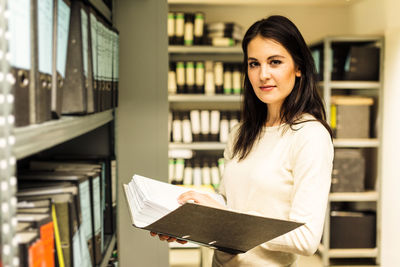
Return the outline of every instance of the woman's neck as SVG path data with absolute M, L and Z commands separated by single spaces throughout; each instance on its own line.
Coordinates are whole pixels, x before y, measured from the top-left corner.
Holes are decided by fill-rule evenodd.
M 269 127 L 274 126 L 278 126 L 282 123 L 280 115 L 280 105 L 279 107 L 268 105 L 268 114 L 265 126 Z

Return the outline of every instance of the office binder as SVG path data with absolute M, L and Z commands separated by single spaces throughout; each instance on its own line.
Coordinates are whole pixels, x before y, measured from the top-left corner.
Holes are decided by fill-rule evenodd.
M 114 28 L 112 32 L 113 40 L 113 48 L 112 59 L 113 57 L 112 64 L 112 96 L 111 107 L 115 108 L 118 107 L 118 94 L 119 74 L 119 32 L 115 29 Z
M 52 185 L 54 189 L 50 190 L 43 190 L 40 195 L 43 195 L 45 191 L 48 195 L 52 192 L 57 193 L 65 193 L 69 192 L 66 188 L 73 186 L 77 193 L 75 196 L 77 219 L 79 227 L 76 233 L 73 237 L 72 243 L 73 249 L 73 266 L 91 266 L 94 259 L 93 250 L 92 215 L 90 197 L 90 184 L 87 176 L 83 175 L 67 175 L 64 173 L 53 173 L 49 172 L 45 173 L 44 172 L 40 173 L 38 172 L 34 173 L 30 172 L 31 173 L 20 173 L 18 176 L 19 180 L 27 184 L 25 185 L 32 189 L 25 189 L 25 196 L 34 195 L 38 195 L 37 191 L 39 191 L 38 186 L 48 183 L 48 185 Z M 34 190 L 34 192 L 29 192 L 30 190 Z M 38 181 L 42 181 L 39 184 Z
M 98 47 L 98 32 L 97 27 L 98 23 L 96 13 L 93 8 L 90 8 L 89 10 L 90 16 L 89 14 L 90 20 L 90 39 L 91 43 L 92 67 L 93 78 L 92 82 L 93 92 L 93 102 L 94 102 L 93 106 L 94 112 L 98 112 L 99 110 L 99 104 L 98 106 L 99 98 L 99 88 L 98 67 L 98 51 L 97 53 Z
M 53 222 L 50 214 L 41 214 L 29 213 L 21 214 L 17 213 L 16 217 L 18 222 L 27 222 L 32 223 L 34 228 L 38 229 L 42 248 L 40 250 L 42 251 L 41 255 L 42 260 L 41 262 L 34 258 L 34 261 L 37 261 L 46 266 L 52 267 L 55 266 L 54 257 L 54 233 Z M 37 266 L 36 264 L 32 266 Z
M 89 46 L 88 39 L 88 14 L 85 6 L 83 2 L 79 0 L 73 0 L 71 3 L 71 14 L 69 31 L 66 74 L 64 87 L 63 89 L 62 114 L 86 114 L 88 110 L 88 91 L 92 90 L 91 78 L 89 72 L 89 55 L 88 50 Z
M 10 70 L 15 80 L 11 90 L 13 91 L 14 97 L 14 104 L 15 126 L 19 127 L 30 124 L 31 118 L 31 112 L 34 112 L 34 106 L 30 104 L 33 97 L 32 89 L 35 90 L 31 85 L 33 72 L 32 68 L 34 55 L 32 55 L 33 45 L 31 41 L 33 37 L 32 34 L 32 21 L 30 9 L 31 5 L 30 0 L 16 0 L 14 1 L 8 1 L 8 7 L 10 16 L 8 21 L 9 31 L 11 36 L 9 40 L 10 62 Z
M 38 68 L 37 66 L 38 74 L 38 80 L 35 97 L 36 111 L 36 123 L 40 123 L 51 119 L 51 90 L 52 84 L 53 44 L 53 26 L 54 0 L 34 0 L 35 4 L 32 9 L 34 13 L 33 17 L 37 19 L 36 29 L 33 33 L 37 35 Z
M 74 200 L 74 196 L 70 193 L 60 193 L 58 194 L 46 194 L 34 196 L 19 196 L 17 200 L 21 201 L 17 204 L 24 203 L 36 203 L 46 201 L 51 201 L 49 205 L 53 205 L 55 209 L 55 214 L 57 222 L 59 235 L 61 246 L 63 262 L 65 267 L 72 267 L 73 257 L 74 254 L 72 246 L 73 239 L 78 231 L 78 224 L 77 217 Z M 59 261 L 61 256 L 57 256 Z M 76 253 L 80 253 L 80 250 L 75 252 Z M 54 216 L 53 217 L 53 221 L 55 221 Z
M 34 255 L 33 252 L 34 244 L 38 241 L 39 237 L 39 235 L 37 231 L 27 230 L 25 231 L 21 231 L 16 233 L 16 237 L 18 241 L 18 250 L 19 266 L 26 267 L 30 266 L 29 265 L 29 259 L 34 259 L 37 261 L 42 260 L 37 258 L 38 255 Z M 33 257 L 36 256 L 36 258 Z
M 92 249 L 91 253 L 94 264 L 100 264 L 102 257 L 102 250 L 104 238 L 103 233 L 102 211 L 101 200 L 101 188 L 100 165 L 94 164 L 83 164 L 83 167 L 78 164 L 71 163 L 69 167 L 64 167 L 61 169 L 50 168 L 46 170 L 36 171 L 31 171 L 21 179 L 32 179 L 48 181 L 68 181 L 75 180 L 77 176 L 83 175 L 87 177 L 89 182 L 90 202 L 89 204 L 90 208 L 90 224 L 92 236 L 91 244 Z
M 71 2 L 68 0 L 55 0 L 54 8 L 53 39 L 53 61 L 51 101 L 51 110 L 53 118 L 58 118 L 61 116 L 62 100 L 62 92 L 64 85 L 65 81 L 67 52 L 69 29 L 71 8 Z
M 137 175 L 134 175 L 130 183 L 124 185 L 125 196 L 127 200 L 132 221 L 133 226 L 154 232 L 167 235 L 233 254 L 243 253 L 261 244 L 286 233 L 302 225 L 302 223 L 258 216 L 222 209 L 215 208 L 191 203 L 187 203 L 181 206 L 176 201 L 179 195 L 191 189 L 189 189 L 161 182 Z M 211 196 L 217 199 L 217 196 L 212 194 Z M 163 191 L 163 195 L 159 194 Z

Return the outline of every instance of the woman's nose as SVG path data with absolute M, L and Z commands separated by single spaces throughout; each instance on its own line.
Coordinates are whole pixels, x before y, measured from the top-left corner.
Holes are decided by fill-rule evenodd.
M 264 81 L 271 78 L 271 75 L 270 70 L 266 64 L 262 64 L 261 66 L 260 75 L 260 80 L 263 81 Z

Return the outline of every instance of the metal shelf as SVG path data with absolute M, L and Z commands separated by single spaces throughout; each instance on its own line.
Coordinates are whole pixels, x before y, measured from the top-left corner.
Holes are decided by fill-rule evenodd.
M 286 5 L 307 6 L 342 6 L 349 5 L 348 1 L 326 0 L 322 2 L 319 0 L 304 0 L 300 1 L 296 0 L 245 0 L 247 1 L 239 0 L 168 0 L 168 4 L 173 4 L 196 5 L 230 5 L 234 6 L 235 5 L 248 5 L 246 6 L 253 5 L 261 6 L 274 5 Z
M 241 96 L 242 95 L 215 95 L 195 94 L 176 94 L 172 95 L 168 95 L 168 101 L 171 102 L 227 102 L 236 103 L 240 102 Z
M 379 141 L 377 138 L 371 138 L 359 139 L 353 138 L 355 139 L 334 139 L 333 141 L 334 147 L 338 148 L 353 147 L 361 148 L 374 147 L 379 147 L 380 142 Z
M 110 259 L 116 242 L 116 238 L 115 234 L 109 237 L 112 239 L 108 242 L 107 250 L 106 248 L 104 255 L 103 253 L 103 258 L 100 264 L 99 263 L 99 267 L 107 267 L 108 265 L 109 259 Z
M 170 143 L 169 145 L 169 149 L 182 149 L 201 150 L 224 150 L 226 145 L 225 143 L 215 142 L 194 142 L 192 143 L 186 143 L 188 144 L 182 143 Z
M 328 86 L 332 89 L 378 89 L 382 86 L 380 82 L 370 81 L 329 81 Z M 318 82 L 318 86 L 322 87 L 324 86 L 324 82 Z
M 366 192 L 340 192 L 330 193 L 329 198 L 330 202 L 337 202 L 341 201 L 341 202 L 362 201 L 366 201 L 364 202 L 373 201 L 377 201 L 379 197 L 378 192 L 374 191 L 370 191 Z
M 374 258 L 378 256 L 378 249 L 376 248 L 351 248 L 349 249 L 330 249 L 327 251 L 329 255 L 330 258 Z M 321 244 L 320 244 L 318 249 L 321 253 L 325 253 L 325 247 Z
M 172 45 L 168 47 L 168 51 L 169 53 L 180 54 L 242 54 L 242 49 L 240 45 L 229 47 L 206 46 L 199 46 L 201 45 L 193 46 L 184 46 Z
M 53 120 L 39 124 L 31 125 L 24 127 L 14 128 L 15 144 L 13 147 L 13 153 L 17 160 L 54 146 L 88 132 L 109 122 L 113 119 L 112 109 L 104 112 L 83 116 L 65 116 L 58 120 Z

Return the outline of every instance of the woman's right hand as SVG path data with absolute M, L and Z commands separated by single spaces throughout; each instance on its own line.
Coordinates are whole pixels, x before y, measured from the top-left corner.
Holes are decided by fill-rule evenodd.
M 177 242 L 181 244 L 186 244 L 187 242 L 188 241 L 178 239 L 174 237 L 167 236 L 167 235 L 158 234 L 154 232 L 150 232 L 151 237 L 152 236 L 156 236 L 158 235 L 158 236 L 161 241 L 173 242 Z

